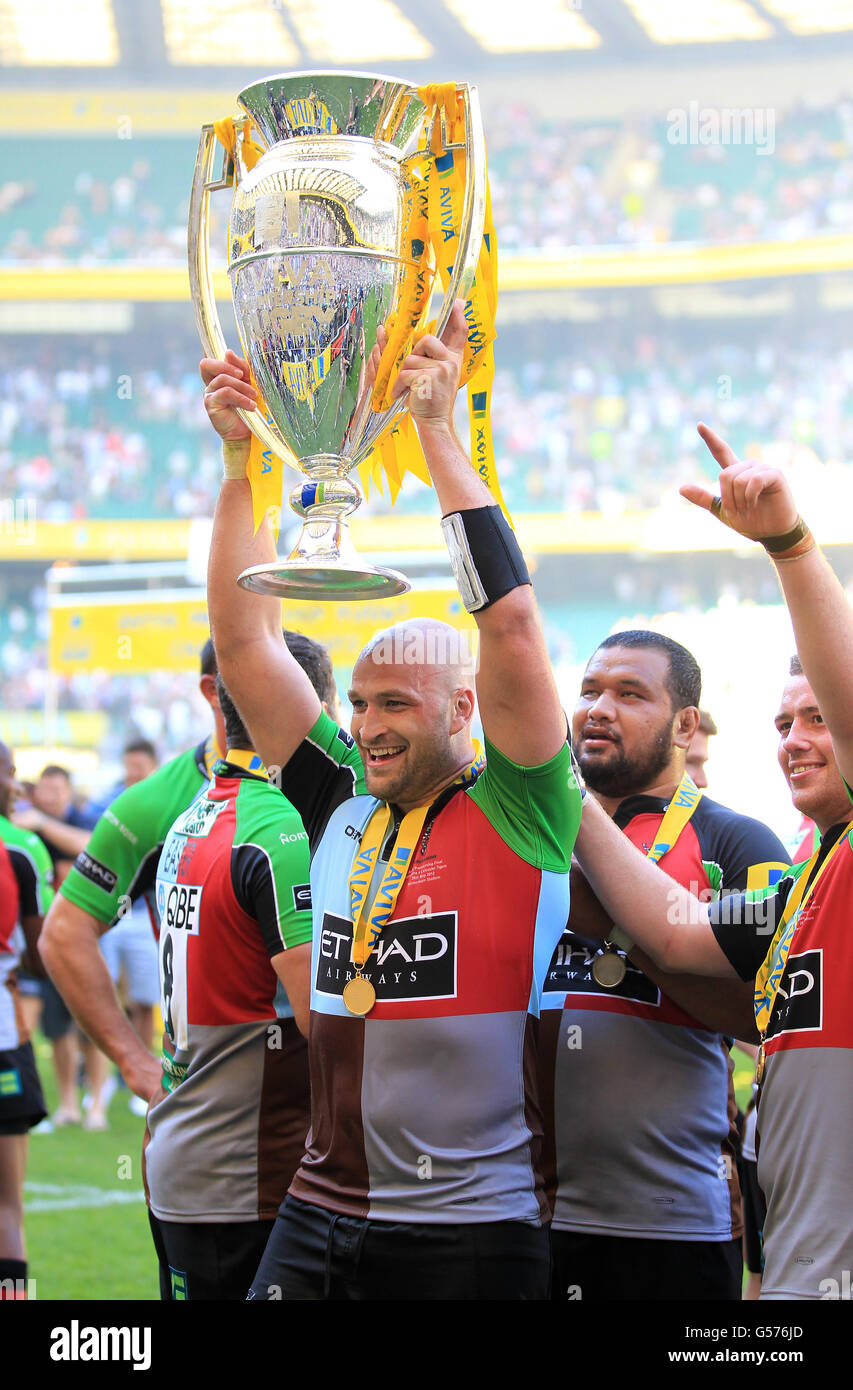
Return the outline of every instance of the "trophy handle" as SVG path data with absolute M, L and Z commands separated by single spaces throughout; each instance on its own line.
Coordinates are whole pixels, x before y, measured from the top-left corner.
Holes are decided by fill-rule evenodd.
M 219 144 L 212 123 L 202 126 L 191 191 L 188 230 L 189 274 L 191 294 L 199 334 L 206 356 L 218 359 L 224 358 L 227 346 L 218 313 L 209 258 L 209 215 L 210 195 L 212 191 L 233 187 L 235 176 L 234 166 L 227 151 Z M 252 412 L 237 410 L 239 416 L 265 447 L 291 467 L 299 471 L 299 465 L 265 404 L 260 399 L 258 408 Z M 219 176 L 215 177 L 215 163 L 218 151 L 223 154 Z

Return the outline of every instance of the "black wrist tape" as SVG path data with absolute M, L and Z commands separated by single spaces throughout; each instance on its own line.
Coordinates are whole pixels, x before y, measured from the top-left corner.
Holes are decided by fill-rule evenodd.
M 476 612 L 488 607 L 513 589 L 531 582 L 519 545 L 499 506 L 467 509 L 451 513 L 442 519 L 442 525 L 454 575 L 464 606 L 468 612 Z

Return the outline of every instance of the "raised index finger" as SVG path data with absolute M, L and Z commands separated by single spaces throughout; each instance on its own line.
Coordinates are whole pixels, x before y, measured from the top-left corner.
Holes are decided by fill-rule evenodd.
M 727 468 L 738 463 L 737 457 L 729 445 L 708 426 L 700 422 L 697 427 L 698 432 L 721 469 Z

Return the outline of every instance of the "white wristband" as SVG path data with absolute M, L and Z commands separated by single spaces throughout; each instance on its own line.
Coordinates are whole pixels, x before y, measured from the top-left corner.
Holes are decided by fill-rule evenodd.
M 246 439 L 231 441 L 223 440 L 222 448 L 224 477 L 229 480 L 242 479 L 247 476 L 247 468 L 250 452 L 250 440 Z

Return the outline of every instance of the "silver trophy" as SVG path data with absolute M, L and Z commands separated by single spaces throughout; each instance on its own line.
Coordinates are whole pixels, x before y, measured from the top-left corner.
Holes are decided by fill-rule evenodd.
M 234 186 L 228 230 L 228 270 L 238 331 L 265 408 L 240 414 L 264 446 L 305 475 L 289 494 L 290 507 L 305 523 L 291 555 L 244 571 L 239 583 L 257 592 L 303 599 L 369 599 L 407 592 L 409 584 L 400 572 L 371 565 L 357 556 L 348 531 L 348 517 L 363 500 L 354 472 L 405 408 L 403 401 L 380 413 L 373 409 L 365 371 L 381 325 L 398 304 L 409 250 L 404 244 L 404 211 L 411 157 L 429 149 L 430 129 L 422 139 L 426 107 L 409 83 L 368 73 L 281 73 L 253 84 L 240 93 L 238 129 L 251 122 L 253 140 L 265 148 L 251 172 L 243 164 L 239 139 L 234 160 L 224 155 L 211 124 L 203 126 L 193 181 L 189 227 L 190 283 L 201 340 L 207 356 L 222 358 L 226 346 L 215 303 L 208 253 L 210 192 Z M 465 113 L 466 184 L 459 236 L 459 251 L 435 328 L 442 333 L 456 298 L 468 296 L 480 250 L 486 199 L 485 147 L 476 88 L 460 83 Z

